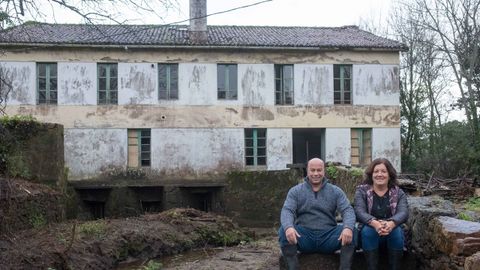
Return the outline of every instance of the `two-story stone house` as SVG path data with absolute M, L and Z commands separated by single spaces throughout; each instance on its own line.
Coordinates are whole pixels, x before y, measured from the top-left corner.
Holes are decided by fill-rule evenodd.
M 390 159 L 399 171 L 400 165 L 399 52 L 405 48 L 402 44 L 373 35 L 354 26 L 334 27 L 210 26 L 206 26 L 206 18 L 192 20 L 191 26 L 173 25 L 100 25 L 26 24 L 0 32 L 0 67 L 15 87 L 8 97 L 7 114 L 32 115 L 41 121 L 64 124 L 65 159 L 69 181 L 94 179 L 111 169 L 143 168 L 162 178 L 202 179 L 221 175 L 231 170 L 285 170 L 288 164 L 302 163 L 315 156 L 331 161 L 354 166 L 366 165 L 372 158 L 383 157 Z

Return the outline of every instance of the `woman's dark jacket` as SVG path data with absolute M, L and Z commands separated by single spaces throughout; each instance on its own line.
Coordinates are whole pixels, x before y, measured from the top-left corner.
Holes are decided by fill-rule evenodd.
M 368 224 L 369 221 L 376 218 L 370 214 L 372 209 L 373 201 L 373 193 L 374 193 L 372 185 L 365 184 L 358 186 L 355 194 L 354 203 L 354 208 L 357 221 L 363 224 Z M 394 186 L 388 190 L 389 194 L 390 208 L 392 215 L 392 217 L 388 219 L 394 221 L 397 226 L 402 224 L 406 222 L 408 218 L 408 203 L 406 194 L 398 186 Z

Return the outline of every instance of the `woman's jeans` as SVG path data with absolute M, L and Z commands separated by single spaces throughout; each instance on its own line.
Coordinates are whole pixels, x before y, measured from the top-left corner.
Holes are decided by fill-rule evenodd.
M 362 249 L 365 251 L 369 251 L 378 249 L 380 245 L 384 245 L 386 243 L 387 248 L 391 250 L 399 250 L 403 251 L 404 243 L 404 234 L 402 228 L 399 226 L 395 227 L 388 235 L 384 236 L 380 236 L 374 228 L 368 225 L 364 225 L 361 231 L 361 237 Z
M 300 226 L 296 225 L 294 227 L 300 236 L 301 237 L 297 237 L 297 247 L 300 252 L 305 253 L 333 253 L 341 248 L 341 242 L 342 241 L 338 240 L 343 229 L 343 225 L 338 225 L 328 230 L 312 230 Z M 285 230 L 281 226 L 278 232 L 279 236 L 279 241 L 281 248 L 288 244 L 288 241 L 285 234 Z M 353 232 L 353 239 L 352 244 L 356 243 L 356 234 L 357 233 Z

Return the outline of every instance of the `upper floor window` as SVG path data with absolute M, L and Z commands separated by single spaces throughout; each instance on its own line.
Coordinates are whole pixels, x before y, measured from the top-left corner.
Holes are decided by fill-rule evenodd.
M 245 164 L 248 166 L 259 166 L 266 165 L 266 128 L 255 128 L 251 129 L 249 128 L 244 130 L 245 136 Z
M 228 99 L 232 100 L 237 99 L 237 64 L 217 64 L 217 90 L 218 88 L 217 97 L 219 99 Z
M 178 99 L 178 64 L 158 64 L 158 70 L 159 92 L 159 99 L 166 99 L 164 100 L 173 99 Z
M 334 65 L 334 104 L 351 104 L 352 77 L 352 65 Z
M 38 100 L 38 104 L 57 104 L 57 63 L 37 63 L 37 82 Z
M 114 63 L 109 63 L 105 64 L 97 64 L 98 80 L 98 104 L 118 104 L 118 65 Z
M 293 105 L 293 98 L 294 80 L 293 73 L 293 65 L 274 65 L 275 73 L 275 105 Z
M 151 163 L 151 129 L 128 129 L 128 167 L 132 168 L 145 167 L 150 167 Z
M 372 158 L 372 128 L 356 128 L 351 130 L 351 164 L 354 166 L 367 166 L 371 162 Z

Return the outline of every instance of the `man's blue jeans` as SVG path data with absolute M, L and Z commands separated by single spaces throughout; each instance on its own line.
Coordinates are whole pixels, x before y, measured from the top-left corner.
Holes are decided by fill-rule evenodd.
M 381 244 L 386 244 L 388 249 L 395 250 L 403 250 L 404 244 L 404 235 L 403 230 L 399 225 L 391 231 L 389 235 L 384 236 L 380 236 L 374 228 L 368 225 L 364 225 L 361 231 L 361 236 L 362 250 L 369 251 L 373 250 L 378 249 Z
M 343 225 L 338 225 L 328 230 L 313 230 L 309 229 L 296 225 L 294 227 L 300 236 L 301 237 L 297 237 L 297 248 L 299 252 L 306 253 L 333 253 L 341 248 L 341 242 L 342 241 L 338 240 L 343 229 Z M 279 242 L 281 247 L 283 247 L 289 243 L 286 237 L 284 228 L 281 226 L 278 232 L 279 236 Z M 353 239 L 352 243 L 356 243 L 356 234 L 357 233 L 353 232 Z

